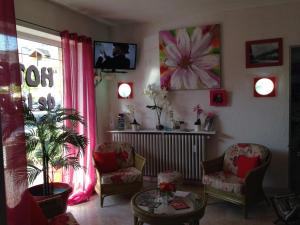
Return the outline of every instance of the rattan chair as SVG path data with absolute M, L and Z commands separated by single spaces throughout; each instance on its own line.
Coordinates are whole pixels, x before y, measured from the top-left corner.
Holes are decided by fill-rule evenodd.
M 143 181 L 142 172 L 145 162 L 145 158 L 135 152 L 133 147 L 129 143 L 114 142 L 109 143 L 105 143 L 97 147 L 94 151 L 103 151 L 101 152 L 115 151 L 119 154 L 120 153 L 125 152 L 128 157 L 126 162 L 119 162 L 119 167 L 120 169 L 111 173 L 103 173 L 99 167 L 95 166 L 96 170 L 97 178 L 97 183 L 95 189 L 100 198 L 101 207 L 103 207 L 104 197 L 111 195 L 131 193 L 135 193 L 141 190 L 143 186 Z M 115 178 L 120 178 L 121 175 L 126 177 L 126 172 L 128 176 L 123 183 L 123 181 L 119 179 L 112 179 Z
M 221 157 L 211 160 L 202 162 L 202 166 L 204 171 L 203 180 L 204 188 L 207 195 L 233 203 L 244 207 L 244 217 L 247 218 L 248 207 L 263 200 L 268 201 L 265 195 L 262 185 L 265 173 L 271 161 L 271 153 L 265 146 L 256 144 L 235 144 L 227 149 Z M 260 156 L 260 165 L 248 173 L 244 179 L 237 177 L 237 171 L 236 160 L 239 155 L 254 156 Z

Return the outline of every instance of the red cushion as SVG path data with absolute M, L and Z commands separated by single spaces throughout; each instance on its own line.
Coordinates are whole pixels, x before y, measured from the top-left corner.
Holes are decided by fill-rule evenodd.
M 253 157 L 249 157 L 242 155 L 238 157 L 237 162 L 237 176 L 241 178 L 245 178 L 245 177 L 248 173 L 250 171 L 257 167 L 260 163 L 260 158 L 259 156 Z
M 98 151 L 94 152 L 94 157 L 95 163 L 97 167 L 101 172 L 105 173 L 112 172 L 118 170 L 117 157 L 116 152 L 113 151 L 109 152 L 96 152 Z

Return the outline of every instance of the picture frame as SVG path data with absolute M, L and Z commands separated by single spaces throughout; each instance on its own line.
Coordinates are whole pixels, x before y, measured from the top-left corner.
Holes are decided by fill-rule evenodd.
M 267 39 L 251 41 L 247 41 L 245 46 L 246 48 L 246 68 L 266 67 L 271 66 L 279 66 L 283 64 L 283 39 L 281 38 L 274 38 L 272 39 Z
M 213 89 L 215 90 L 210 90 L 210 105 L 213 106 L 227 106 L 228 102 L 227 93 L 227 91 L 223 89 Z
M 159 50 L 160 72 L 160 87 L 171 91 L 182 90 L 193 90 L 216 89 L 221 87 L 221 58 L 222 54 L 221 31 L 221 24 L 210 24 L 208 25 L 203 25 L 165 30 L 159 31 Z

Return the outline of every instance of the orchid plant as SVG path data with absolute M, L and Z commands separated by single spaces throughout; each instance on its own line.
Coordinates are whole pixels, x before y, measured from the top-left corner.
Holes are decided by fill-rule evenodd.
M 127 107 L 129 114 L 129 118 L 130 116 L 132 120 L 131 124 L 138 124 L 138 123 L 135 118 L 135 114 L 134 116 L 135 112 L 135 106 L 133 105 L 127 105 Z
M 167 91 L 164 87 L 163 89 L 157 88 L 152 84 L 151 84 L 147 86 L 148 87 L 144 90 L 144 94 L 150 98 L 153 102 L 153 105 L 147 105 L 146 107 L 150 109 L 155 111 L 157 116 L 158 124 L 156 128 L 160 130 L 164 128 L 162 124 L 161 126 L 161 117 L 163 109 L 168 109 L 170 106 L 170 104 L 167 98 Z
M 201 121 L 200 116 L 203 111 L 203 110 L 200 106 L 200 104 L 196 104 L 198 105 L 194 106 L 193 111 L 196 112 L 197 116 L 196 122 L 193 124 L 197 125 L 201 125 Z

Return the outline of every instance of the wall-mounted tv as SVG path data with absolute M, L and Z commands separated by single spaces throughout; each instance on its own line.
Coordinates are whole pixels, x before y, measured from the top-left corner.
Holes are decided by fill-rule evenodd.
M 118 69 L 125 70 L 132 70 L 136 68 L 136 60 L 137 46 L 136 44 L 128 43 L 110 42 L 98 41 L 94 41 L 94 67 L 102 69 L 104 71 L 114 71 Z

